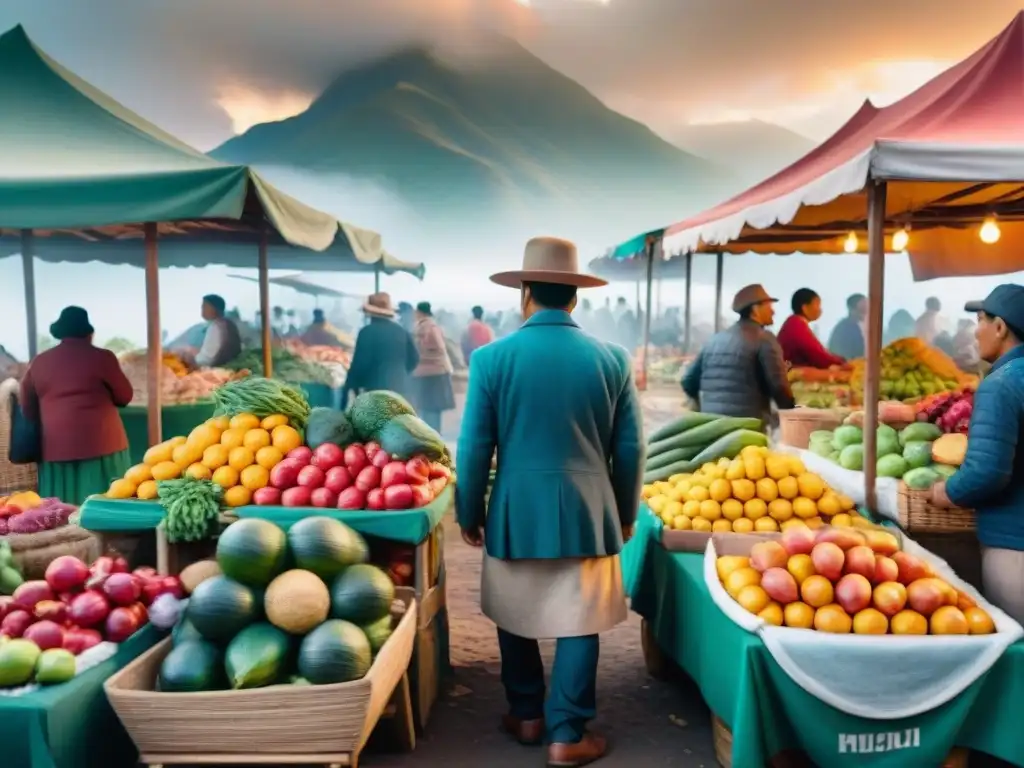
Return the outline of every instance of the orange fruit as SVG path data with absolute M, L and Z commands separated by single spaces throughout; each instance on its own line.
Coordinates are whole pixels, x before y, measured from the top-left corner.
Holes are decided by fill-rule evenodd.
M 786 627 L 808 629 L 813 626 L 815 610 L 804 602 L 794 602 L 786 605 L 784 609 L 784 623 Z
M 972 606 L 963 611 L 968 624 L 969 633 L 973 635 L 990 634 L 995 632 L 995 628 L 994 623 L 990 615 L 983 609 L 976 606 Z
M 888 620 L 886 616 L 875 608 L 866 608 L 857 613 L 853 619 L 853 632 L 856 634 L 872 634 L 883 635 L 888 633 Z
M 782 626 L 784 622 L 784 612 L 782 606 L 778 603 L 773 601 L 758 613 L 758 616 L 767 623 L 776 626 Z
M 229 449 L 224 446 L 219 444 L 208 446 L 203 453 L 201 463 L 211 470 L 215 470 L 228 463 L 229 455 Z
M 750 584 L 739 590 L 735 599 L 742 607 L 751 613 L 758 614 L 770 604 L 771 600 L 763 588 L 758 585 Z
M 173 449 L 172 454 L 172 461 L 182 469 L 201 460 L 203 452 L 203 448 L 199 445 L 195 443 L 186 443 Z
M 740 518 L 732 521 L 732 530 L 736 533 L 750 533 L 754 531 L 754 522 L 747 518 Z
M 265 446 L 256 451 L 255 460 L 257 464 L 269 470 L 282 461 L 284 457 L 282 452 L 277 448 L 273 446 Z
M 264 487 L 269 483 L 269 473 L 267 469 L 257 464 L 253 464 L 243 469 L 240 474 L 240 484 L 252 492 Z
M 934 635 L 964 635 L 969 634 L 969 623 L 964 613 L 954 606 L 947 605 L 939 608 L 932 614 L 929 621 L 930 633 Z
M 244 438 L 246 430 L 234 428 L 229 428 L 221 434 L 220 444 L 229 450 L 242 446 L 244 442 Z
M 209 480 L 212 476 L 212 471 L 210 467 L 201 463 L 194 463 L 188 467 L 184 473 L 186 477 L 199 480 Z
M 137 490 L 137 497 L 141 500 L 153 500 L 157 498 L 158 494 L 157 483 L 153 480 L 147 480 L 139 483 Z
M 911 610 L 901 610 L 892 617 L 890 621 L 890 629 L 892 634 L 897 635 L 924 635 L 928 634 L 928 621 L 923 615 Z
M 204 450 L 208 447 L 220 441 L 222 430 L 205 423 L 194 428 L 188 437 L 187 443 L 198 447 L 200 451 Z
M 760 573 L 751 567 L 744 567 L 736 570 L 729 574 L 724 583 L 726 590 L 734 599 L 744 587 L 751 585 L 760 586 L 761 577 Z
M 238 484 L 239 478 L 239 471 L 230 466 L 226 465 L 217 469 L 213 474 L 211 479 L 215 483 L 225 489 L 230 488 Z
M 820 608 L 815 612 L 814 623 L 814 628 L 819 631 L 828 633 L 847 634 L 851 632 L 853 620 L 840 605 L 830 604 Z
M 243 440 L 243 446 L 247 448 L 254 453 L 263 447 L 271 445 L 271 437 L 269 432 L 261 428 L 256 429 L 248 430 L 245 434 Z
M 233 468 L 239 471 L 251 465 L 255 462 L 254 452 L 245 446 L 232 449 L 229 454 L 228 464 Z
M 250 490 L 241 485 L 237 485 L 227 489 L 224 493 L 223 500 L 225 505 L 229 507 L 238 507 L 250 504 L 252 494 Z
M 246 431 L 260 427 L 261 420 L 253 414 L 243 413 L 235 416 L 230 419 L 230 428 Z
M 803 601 L 815 608 L 821 608 L 831 603 L 834 597 L 834 589 L 832 584 L 826 577 L 815 574 L 807 577 L 800 585 L 800 590 Z
M 302 440 L 297 430 L 288 425 L 281 425 L 274 428 L 271 433 L 272 442 L 273 446 L 278 448 L 284 455 L 302 445 Z
M 286 416 L 279 414 L 275 414 L 266 417 L 262 420 L 260 426 L 269 432 L 273 430 L 275 427 L 288 424 L 288 419 Z

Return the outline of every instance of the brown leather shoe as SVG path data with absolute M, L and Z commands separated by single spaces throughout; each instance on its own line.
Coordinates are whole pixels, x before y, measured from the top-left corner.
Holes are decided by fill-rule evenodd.
M 551 768 L 578 768 L 594 762 L 605 756 L 608 746 L 606 738 L 593 733 L 587 732 L 579 743 L 554 743 L 549 746 L 547 764 Z
M 501 726 L 503 731 L 514 737 L 521 744 L 527 746 L 537 746 L 543 742 L 545 733 L 545 725 L 543 719 L 522 720 L 506 713 L 502 718 Z

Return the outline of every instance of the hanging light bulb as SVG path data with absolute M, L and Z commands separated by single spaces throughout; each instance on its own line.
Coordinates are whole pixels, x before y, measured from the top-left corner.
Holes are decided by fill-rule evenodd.
M 892 238 L 892 247 L 894 252 L 901 252 L 905 251 L 909 242 L 909 227 L 905 227 L 895 232 Z
M 855 232 L 851 231 L 845 239 L 843 246 L 846 253 L 856 253 L 858 249 L 858 240 Z
M 1001 235 L 1001 231 L 994 216 L 985 219 L 979 233 L 980 238 L 984 244 L 993 244 L 999 241 Z

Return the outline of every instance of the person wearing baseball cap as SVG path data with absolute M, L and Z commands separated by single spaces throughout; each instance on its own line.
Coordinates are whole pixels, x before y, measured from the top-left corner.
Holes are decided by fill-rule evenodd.
M 965 311 L 977 313 L 978 323 L 976 334 L 981 358 L 993 366 L 976 391 L 965 459 L 957 472 L 945 482 L 932 487 L 932 501 L 937 506 L 958 506 L 976 510 L 977 533 L 982 549 L 982 577 L 985 596 L 1019 622 L 1024 621 L 1024 285 L 1004 284 L 996 287 L 983 301 L 968 302 Z
M 698 404 L 701 411 L 730 416 L 760 418 L 766 426 L 770 423 L 772 401 L 780 409 L 792 409 L 795 402 L 788 380 L 782 349 L 776 337 L 766 329 L 774 323 L 774 305 L 777 301 L 759 283 L 743 287 L 734 297 L 732 308 L 740 317 L 736 324 L 712 337 L 687 369 L 681 384 L 685 393 Z

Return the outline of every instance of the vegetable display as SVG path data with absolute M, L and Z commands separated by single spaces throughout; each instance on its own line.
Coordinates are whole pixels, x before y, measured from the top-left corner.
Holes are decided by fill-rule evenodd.
M 795 527 L 809 529 L 826 525 L 871 528 L 876 526 L 855 512 L 853 500 L 832 490 L 817 474 L 807 471 L 800 459 L 794 455 L 773 453 L 760 446 L 747 446 L 734 459 L 724 458 L 705 464 L 693 473 L 682 473 L 643 487 L 643 496 L 649 508 L 671 529 L 721 533 L 775 532 Z
M 260 418 L 279 414 L 283 415 L 292 426 L 300 430 L 305 428 L 310 411 L 310 406 L 301 391 L 292 386 L 273 379 L 268 379 L 256 376 L 251 376 L 228 383 L 216 391 L 214 398 L 218 414 L 232 417 L 242 414 L 252 414 Z
M 760 420 L 751 418 L 736 418 L 703 413 L 688 413 L 655 432 L 648 446 L 643 483 L 652 483 L 665 480 L 674 475 L 691 473 L 706 464 L 724 458 L 733 459 L 746 447 L 767 447 L 767 437 L 760 430 L 763 426 Z
M 163 352 L 163 364 L 160 371 L 161 403 L 165 405 L 186 404 L 210 400 L 215 390 L 236 376 L 235 372 L 221 368 L 207 369 L 191 372 L 179 357 L 169 352 Z M 136 406 L 144 406 L 149 402 L 148 379 L 148 353 L 143 350 L 122 354 L 119 358 L 122 369 L 133 386 L 134 393 L 132 404 Z
M 917 337 L 895 340 L 881 351 L 881 369 L 880 396 L 885 399 L 910 401 L 938 393 L 956 391 L 965 387 L 977 386 L 977 377 L 962 373 L 952 359 L 940 350 L 926 344 Z M 865 371 L 865 360 L 853 360 L 853 389 L 858 402 L 863 402 L 863 394 Z
M 800 406 L 823 409 L 852 406 L 859 402 L 851 385 L 852 371 L 839 368 L 820 369 L 807 367 L 792 367 L 787 374 L 796 403 Z
M 273 379 L 291 383 L 315 383 L 333 387 L 339 385 L 335 373 L 319 363 L 306 360 L 290 351 L 279 347 L 272 347 Z M 257 376 L 264 376 L 263 361 L 263 349 L 258 348 L 247 350 L 225 366 L 234 371 L 248 370 Z
M 209 576 L 197 584 L 189 599 L 185 613 L 172 632 L 173 648 L 162 662 L 158 677 L 158 690 L 165 692 L 250 689 L 279 684 L 330 684 L 360 679 L 368 672 L 374 656 L 390 634 L 394 584 L 382 570 L 365 562 L 369 549 L 358 533 L 330 517 L 309 517 L 286 532 L 266 521 L 249 518 L 230 525 L 218 543 L 217 562 L 223 573 Z M 316 567 L 318 573 L 300 567 L 282 571 L 286 562 Z
M 41 498 L 35 492 L 28 491 L 15 494 L 8 497 L 0 497 L 0 536 L 11 534 L 30 534 L 55 529 L 67 525 L 76 508 L 72 505 L 66 504 L 56 498 Z
M 717 574 L 727 593 L 746 610 L 773 625 L 838 634 L 897 635 L 978 635 L 996 632 L 992 617 L 969 596 L 935 575 L 927 561 L 876 543 L 859 531 L 823 528 L 815 533 L 796 529 L 785 532 L 781 540 L 755 543 L 748 556 L 720 556 L 715 563 Z
M 163 525 L 169 542 L 194 541 L 205 539 L 211 534 L 211 530 L 218 517 L 223 488 L 209 480 L 187 477 L 181 479 L 161 481 L 157 483 L 158 498 L 165 511 Z

